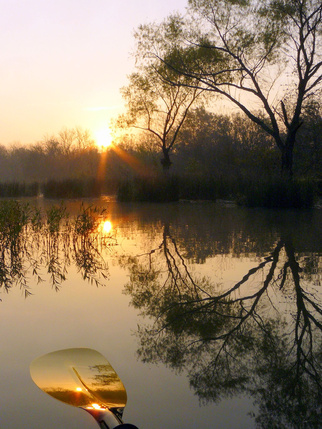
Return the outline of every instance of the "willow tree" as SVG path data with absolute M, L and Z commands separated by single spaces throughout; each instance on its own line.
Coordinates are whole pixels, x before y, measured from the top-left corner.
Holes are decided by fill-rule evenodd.
M 126 112 L 118 117 L 117 126 L 123 128 L 134 128 L 149 134 L 162 153 L 161 163 L 164 170 L 169 170 L 171 164 L 170 155 L 173 150 L 179 134 L 184 124 L 189 110 L 200 100 L 203 89 L 194 78 L 173 72 L 155 58 L 152 58 L 139 41 L 137 52 L 137 71 L 129 75 L 129 84 L 121 89 L 122 96 L 126 102 Z M 160 46 L 170 42 L 174 38 L 171 33 L 166 34 L 166 25 L 163 24 L 162 38 L 154 39 Z M 138 40 L 141 38 L 138 32 Z
M 175 37 L 172 42 L 162 46 L 154 42 L 153 32 L 157 35 L 161 30 L 154 24 L 141 27 L 141 42 L 151 54 L 179 76 L 185 76 L 193 80 L 192 87 L 209 91 L 218 95 L 230 105 L 239 109 L 264 130 L 273 137 L 281 154 L 281 171 L 291 177 L 293 173 L 293 151 L 298 131 L 301 126 L 303 106 L 318 94 L 321 89 L 322 77 L 321 73 L 322 9 L 322 0 L 189 0 L 188 17 L 184 19 L 177 19 Z M 201 62 L 199 54 L 194 56 L 191 52 L 200 52 L 205 51 Z M 173 34 L 173 19 L 168 26 L 168 30 Z M 169 75 L 162 76 L 168 80 Z M 213 61 L 217 56 L 219 61 Z

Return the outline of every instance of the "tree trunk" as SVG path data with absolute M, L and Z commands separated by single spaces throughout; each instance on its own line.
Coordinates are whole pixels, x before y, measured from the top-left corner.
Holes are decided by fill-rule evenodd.
M 282 175 L 286 178 L 292 179 L 293 175 L 293 151 L 295 143 L 296 138 L 296 134 L 299 127 L 299 125 L 295 126 L 288 130 L 288 132 L 284 144 L 280 142 L 279 147 L 281 151 L 281 171 Z
M 169 152 L 165 150 L 163 152 L 163 159 L 162 157 L 161 162 L 163 169 L 164 172 L 168 172 L 172 164 L 172 163 L 170 159 Z
M 281 175 L 289 178 L 292 178 L 293 174 L 293 147 L 286 146 L 282 151 L 281 160 Z

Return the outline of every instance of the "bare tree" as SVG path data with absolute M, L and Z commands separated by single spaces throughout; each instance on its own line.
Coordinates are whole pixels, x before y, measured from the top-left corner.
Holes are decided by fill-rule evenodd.
M 161 150 L 163 155 L 161 163 L 165 172 L 169 169 L 172 163 L 170 159 L 170 154 L 174 147 L 179 133 L 183 126 L 190 108 L 200 99 L 203 89 L 197 86 L 193 87 L 182 83 L 192 82 L 190 78 L 173 73 L 171 82 L 165 80 L 162 76 L 164 73 L 169 74 L 165 67 L 157 62 L 146 64 L 146 52 L 142 52 L 139 48 L 137 54 L 141 63 L 139 71 L 129 75 L 129 85 L 121 89 L 121 91 L 127 105 L 127 112 L 118 118 L 117 125 L 122 128 L 127 127 L 132 127 L 147 133 L 151 135 L 152 139 Z
M 302 123 L 302 112 L 304 103 L 313 97 L 321 88 L 322 77 L 321 73 L 322 5 L 321 0 L 269 0 L 262 2 L 255 0 L 189 0 L 190 19 L 183 20 L 179 17 L 171 17 L 160 26 L 150 25 L 140 27 L 141 45 L 150 52 L 151 57 L 157 58 L 173 72 L 194 79 L 190 86 L 201 88 L 220 96 L 245 114 L 273 137 L 281 154 L 281 169 L 288 177 L 293 175 L 293 151 L 298 131 Z M 165 44 L 160 43 L 160 30 L 172 35 Z M 169 75 L 163 74 L 164 79 L 174 82 Z

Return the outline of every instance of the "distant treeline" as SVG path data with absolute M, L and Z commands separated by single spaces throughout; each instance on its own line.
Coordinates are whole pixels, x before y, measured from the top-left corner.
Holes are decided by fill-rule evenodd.
M 0 146 L 0 196 L 16 196 L 20 193 L 27 195 L 41 193 L 49 197 L 92 196 L 102 193 L 116 193 L 121 188 L 121 198 L 133 196 L 133 187 L 135 183 L 157 183 L 164 182 L 159 149 L 156 142 L 145 134 L 119 137 L 115 142 L 115 146 L 102 151 L 96 146 L 89 133 L 73 129 L 63 131 L 58 135 L 27 146 L 14 145 L 10 147 Z M 168 174 L 172 177 L 171 188 L 171 199 L 181 198 L 215 198 L 243 195 L 243 187 L 249 187 L 250 183 L 269 183 L 280 178 L 280 155 L 271 138 L 251 121 L 240 115 L 220 115 L 198 108 L 190 112 L 171 154 L 172 164 Z M 294 156 L 295 180 L 314 182 L 317 186 L 321 178 L 322 116 L 314 116 L 306 120 L 299 131 Z

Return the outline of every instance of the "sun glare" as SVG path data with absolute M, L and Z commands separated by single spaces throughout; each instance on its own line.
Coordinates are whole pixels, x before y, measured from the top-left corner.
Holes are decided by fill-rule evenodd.
M 105 128 L 105 129 L 98 130 L 95 134 L 95 140 L 98 147 L 102 148 L 106 148 L 112 145 L 112 138 L 111 133 L 109 128 Z

